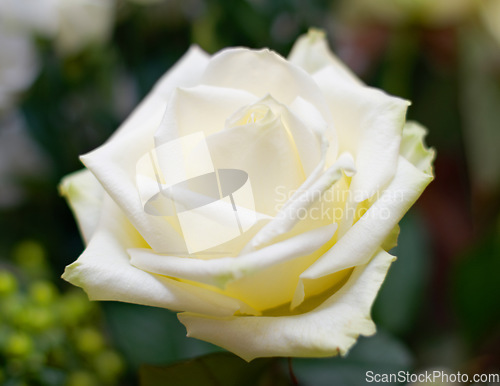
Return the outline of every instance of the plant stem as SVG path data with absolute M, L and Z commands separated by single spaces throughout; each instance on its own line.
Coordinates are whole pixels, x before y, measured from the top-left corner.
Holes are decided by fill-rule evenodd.
M 288 367 L 289 373 L 291 380 L 292 384 L 296 386 L 300 385 L 295 375 L 293 370 L 292 359 L 291 357 L 288 357 Z

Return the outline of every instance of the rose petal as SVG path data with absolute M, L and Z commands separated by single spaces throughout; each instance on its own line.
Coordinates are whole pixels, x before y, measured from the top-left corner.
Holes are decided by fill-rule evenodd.
M 322 156 L 325 150 L 328 142 L 325 136 L 327 129 L 327 125 L 316 108 L 311 104 L 298 96 L 289 107 L 288 107 L 276 101 L 271 96 L 264 98 L 263 102 L 269 105 L 281 119 L 293 141 L 293 144 L 299 156 L 305 176 L 309 177 L 314 171 L 317 166 L 321 164 Z
M 77 261 L 67 267 L 62 277 L 73 284 L 81 287 L 88 293 L 90 300 L 114 300 L 166 308 L 178 311 L 188 311 L 218 316 L 232 315 L 237 311 L 243 310 L 247 313 L 250 308 L 237 300 L 216 292 L 187 283 L 174 280 L 163 276 L 145 272 L 131 265 L 126 250 L 130 248 L 146 248 L 147 244 L 127 219 L 124 214 L 108 195 L 104 197 L 101 220 L 86 249 Z
M 375 331 L 375 326 L 370 317 L 370 309 L 381 284 L 394 257 L 383 251 L 379 251 L 367 264 L 356 267 L 346 284 L 320 306 L 307 313 L 297 315 L 276 317 L 268 316 L 218 318 L 188 313 L 179 314 L 178 318 L 187 328 L 188 336 L 204 340 L 228 349 L 248 361 L 258 357 L 284 356 L 305 357 L 322 357 L 340 354 L 344 355 L 355 342 L 359 335 L 372 335 Z
M 155 142 L 157 146 L 171 140 L 200 131 L 202 131 L 206 136 L 215 133 L 224 129 L 227 118 L 243 106 L 256 102 L 258 98 L 254 95 L 246 91 L 219 87 L 214 87 L 203 85 L 187 88 L 178 88 L 175 92 L 170 100 L 162 122 L 155 135 Z
M 163 116 L 169 99 L 173 91 L 179 87 L 188 87 L 196 85 L 199 81 L 201 75 L 206 67 L 210 57 L 202 50 L 196 46 L 191 46 L 187 53 L 182 56 L 177 63 L 168 70 L 156 83 L 152 90 L 143 100 L 120 127 L 115 132 L 111 137 L 110 140 L 126 134 L 139 132 L 142 135 L 147 135 L 144 131 L 137 129 L 144 127 L 157 127 Z
M 299 96 L 314 106 L 321 114 L 328 126 L 326 135 L 336 157 L 337 141 L 330 112 L 321 91 L 308 74 L 301 68 L 289 62 L 277 54 L 266 49 L 257 51 L 239 48 L 224 50 L 213 56 L 202 79 L 202 84 L 246 90 L 261 98 L 269 94 L 280 103 L 288 106 Z
M 434 149 L 429 149 L 425 147 L 424 140 L 428 130 L 416 122 L 407 122 L 403 129 L 403 135 L 400 150 L 400 154 L 410 162 L 418 169 L 424 173 L 429 174 L 433 174 L 432 167 L 432 163 L 435 157 L 435 153 Z
M 328 45 L 324 31 L 312 28 L 307 33 L 299 37 L 295 43 L 288 57 L 289 61 L 299 66 L 309 73 L 313 74 L 318 71 L 327 66 L 331 66 L 338 74 L 338 76 L 349 82 L 351 82 L 357 85 L 363 84 L 356 75 L 333 54 Z
M 299 257 L 311 254 L 332 238 L 336 228 L 333 224 L 307 232 L 248 254 L 237 257 L 225 257 L 216 259 L 204 260 L 182 257 L 159 255 L 148 249 L 128 249 L 131 259 L 131 264 L 143 270 L 167 276 L 189 280 L 216 286 L 223 289 L 229 282 L 265 269 L 271 266 Z
M 397 246 L 398 239 L 400 232 L 400 228 L 397 224 L 389 234 L 387 238 L 386 238 L 381 246 L 383 250 L 389 251 L 393 248 Z
M 337 242 L 332 248 L 313 264 L 301 275 L 293 303 L 294 307 L 300 304 L 306 296 L 311 296 L 308 292 L 308 282 L 312 282 L 317 279 L 345 269 L 366 263 L 376 249 L 380 247 L 389 236 L 399 221 L 413 204 L 433 178 L 431 174 L 423 173 L 400 155 L 395 177 L 380 195 L 377 200 L 368 210 Z
M 350 82 L 346 82 L 331 65 L 314 74 L 314 78 L 327 98 L 338 136 L 340 152 L 350 152 L 355 160 L 357 172 L 351 183 L 351 190 L 357 192 L 356 196 L 360 202 L 370 197 L 377 191 L 388 183 L 393 176 L 395 171 L 405 116 L 409 102 L 386 94 L 378 90 L 367 87 L 354 85 Z
M 106 191 L 124 211 L 126 215 L 152 248 L 158 251 L 185 251 L 186 247 L 180 234 L 163 218 L 149 215 L 145 212 L 136 187 L 136 164 L 142 156 L 154 147 L 153 136 L 161 121 L 168 99 L 175 87 L 186 86 L 196 83 L 204 70 L 207 60 L 205 55 L 197 48 L 192 48 L 157 84 L 145 100 L 107 143 L 95 150 L 81 157 L 83 162 L 98 179 Z
M 265 100 L 245 109 L 249 110 L 256 109 L 268 111 L 265 117 L 259 120 L 238 126 L 230 127 L 223 131 L 208 136 L 206 140 L 211 152 L 213 163 L 217 169 L 226 168 L 244 170 L 248 175 L 255 202 L 255 210 L 260 213 L 273 216 L 276 212 L 276 205 L 279 201 L 276 187 L 281 186 L 286 190 L 292 190 L 301 185 L 305 178 L 304 171 L 294 141 L 280 116 L 274 113 L 271 106 Z M 241 118 L 245 118 L 246 114 L 252 111 L 240 111 Z
M 66 198 L 76 218 L 85 243 L 89 242 L 98 225 L 104 192 L 104 190 L 98 181 L 89 170 L 83 169 L 67 176 L 62 180 L 59 188 L 60 194 Z
M 274 219 L 272 220 L 261 229 L 245 248 L 245 251 L 253 250 L 258 248 L 262 245 L 267 244 L 277 237 L 288 232 L 301 220 L 301 216 L 298 215 L 302 209 L 307 209 L 327 190 L 334 184 L 341 179 L 343 171 L 350 175 L 355 173 L 354 163 L 352 158 L 349 153 L 344 153 L 339 158 L 336 163 L 327 170 L 313 182 L 307 180 L 286 203 L 281 209 Z

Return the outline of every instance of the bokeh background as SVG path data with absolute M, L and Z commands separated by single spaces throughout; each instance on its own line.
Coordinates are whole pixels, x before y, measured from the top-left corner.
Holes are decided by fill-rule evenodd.
M 435 370 L 473 374 L 500 371 L 500 0 L 275 0 L 0 0 L 0 385 L 136 385 L 142 380 L 142 385 L 183 384 L 249 384 L 290 384 L 286 360 L 257 361 L 249 367 L 230 357 L 191 363 L 188 367 L 178 361 L 217 351 L 217 347 L 185 337 L 185 330 L 170 311 L 115 302 L 90 303 L 83 292 L 59 279 L 65 266 L 77 258 L 83 247 L 74 219 L 56 187 L 63 176 L 82 167 L 77 157 L 102 144 L 153 86 L 156 80 L 194 43 L 211 54 L 227 46 L 268 47 L 286 56 L 296 38 L 310 27 L 324 29 L 335 52 L 368 84 L 413 101 L 407 116 L 429 127 L 428 143 L 436 149 L 435 180 L 402 222 L 399 244 L 393 252 L 398 256 L 372 310 L 379 332 L 374 337 L 361 339 L 346 358 L 293 360 L 294 371 L 301 385 L 363 385 L 368 369 L 378 373 Z M 172 364 L 169 368 L 151 367 Z

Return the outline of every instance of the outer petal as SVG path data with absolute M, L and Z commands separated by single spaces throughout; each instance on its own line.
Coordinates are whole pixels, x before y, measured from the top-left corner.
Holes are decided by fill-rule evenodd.
M 178 311 L 188 311 L 211 315 L 231 315 L 240 310 L 245 312 L 249 311 L 245 305 L 237 300 L 207 289 L 168 278 L 164 276 L 152 274 L 136 268 L 130 264 L 127 248 L 143 248 L 147 247 L 143 239 L 126 218 L 124 214 L 109 197 L 105 196 L 103 203 L 101 220 L 87 248 L 77 261 L 67 267 L 62 277 L 73 284 L 82 287 L 88 294 L 91 300 L 114 300 L 166 308 Z
M 178 314 L 179 320 L 186 326 L 189 336 L 204 340 L 216 344 L 229 350 L 249 361 L 257 357 L 284 356 L 309 357 L 333 356 L 339 353 L 344 355 L 355 342 L 359 335 L 372 335 L 375 331 L 375 326 L 370 317 L 370 308 L 390 265 L 395 258 L 384 251 L 380 251 L 365 265 L 356 267 L 346 284 L 320 306 L 308 313 L 290 316 L 232 317 L 223 318 L 202 316 L 191 313 Z
M 182 251 L 186 248 L 179 234 L 164 219 L 148 215 L 144 210 L 137 190 L 135 177 L 137 161 L 154 146 L 153 137 L 161 121 L 168 99 L 176 87 L 187 86 L 196 84 L 205 68 L 208 59 L 196 48 L 192 48 L 157 84 L 150 94 L 108 142 L 99 148 L 81 157 L 83 162 L 98 179 L 106 191 L 122 209 L 133 224 L 139 231 L 151 247 L 160 251 Z
M 340 152 L 350 152 L 356 160 L 357 175 L 352 180 L 351 189 L 356 192 L 358 202 L 365 200 L 387 184 L 393 176 L 395 171 L 401 138 L 401 132 L 404 125 L 406 112 L 409 102 L 386 94 L 378 90 L 363 86 L 356 85 L 351 82 L 346 82 L 333 67 L 329 66 L 315 74 L 314 78 L 327 98 L 338 136 Z
M 67 176 L 63 179 L 59 187 L 60 194 L 66 198 L 76 218 L 82 235 L 86 244 L 89 242 L 98 225 L 104 192 L 104 190 L 98 181 L 89 170 L 83 169 Z
M 311 254 L 330 240 L 335 232 L 336 226 L 328 225 L 299 235 L 248 254 L 237 257 L 228 257 L 206 260 L 182 257 L 159 255 L 148 249 L 133 249 L 129 250 L 132 265 L 144 270 L 172 277 L 195 281 L 224 288 L 228 282 L 238 279 L 246 275 L 250 275 L 274 265 L 282 263 L 295 258 Z
M 431 174 L 423 173 L 404 158 L 400 156 L 395 177 L 372 206 L 368 210 L 352 227 L 346 234 L 341 237 L 333 247 L 312 265 L 301 275 L 293 303 L 294 307 L 301 303 L 308 294 L 308 283 L 314 284 L 318 279 L 339 271 L 366 263 L 375 251 L 384 243 L 403 216 L 413 204 L 433 178 Z
M 395 174 L 400 145 L 402 129 L 404 125 L 406 112 L 409 102 L 386 94 L 376 89 L 348 84 L 341 79 L 334 79 L 337 75 L 328 67 L 316 74 L 315 79 L 320 83 L 329 100 L 333 115 L 338 129 L 340 146 L 354 155 L 358 172 L 353 178 L 350 187 L 350 194 L 344 217 L 339 228 L 339 236 L 343 235 L 352 225 L 355 220 L 352 215 L 360 203 L 370 198 L 377 192 L 388 184 Z
M 403 130 L 403 135 L 400 150 L 400 155 L 402 156 L 414 165 L 418 169 L 424 173 L 431 175 L 433 174 L 432 163 L 435 157 L 435 153 L 434 149 L 427 149 L 424 143 L 424 139 L 427 133 L 426 128 L 416 122 L 407 122 Z
M 109 141 L 121 136 L 127 135 L 139 131 L 142 135 L 146 135 L 143 128 L 152 126 L 156 129 L 161 121 L 167 105 L 167 102 L 174 90 L 179 87 L 187 87 L 196 85 L 209 60 L 209 56 L 197 46 L 192 46 L 186 54 L 168 71 L 158 80 L 153 89 L 126 120 L 111 137 Z
M 327 66 L 331 66 L 345 81 L 360 85 L 362 84 L 358 77 L 332 53 L 329 47 L 323 31 L 315 29 L 310 29 L 307 34 L 303 35 L 297 39 L 289 55 L 288 60 L 293 63 L 301 67 L 311 75 Z

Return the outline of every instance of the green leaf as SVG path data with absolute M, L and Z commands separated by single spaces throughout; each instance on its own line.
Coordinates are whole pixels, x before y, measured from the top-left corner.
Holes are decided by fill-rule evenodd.
M 113 340 L 132 366 L 136 368 L 143 364 L 162 364 L 222 350 L 223 349 L 202 341 L 186 337 L 186 330 L 178 320 L 175 313 L 165 309 L 118 302 L 106 302 L 102 304 Z
M 476 343 L 483 339 L 490 339 L 500 331 L 500 289 L 498 285 L 498 277 L 500 270 L 500 235 L 494 234 L 486 238 L 465 256 L 457 266 L 453 273 L 453 304 L 464 334 L 470 343 Z
M 400 223 L 401 230 L 398 242 L 398 246 L 390 252 L 398 258 L 392 265 L 375 302 L 372 313 L 376 324 L 397 335 L 402 335 L 411 331 L 420 312 L 423 299 L 430 275 L 431 261 L 430 245 L 423 224 L 415 212 L 410 212 Z
M 388 333 L 380 330 L 376 335 L 368 338 L 361 337 L 345 358 L 337 357 L 326 359 L 297 359 L 293 361 L 295 372 L 301 386 L 329 386 L 333 385 L 352 386 L 366 385 L 367 372 L 371 371 L 375 374 L 394 374 L 400 371 L 409 371 L 412 367 L 413 359 L 409 350 L 400 342 Z
M 289 385 L 288 376 L 284 374 L 280 367 L 280 361 L 276 358 L 257 359 L 249 363 L 230 353 L 216 353 L 173 364 L 169 366 L 143 366 L 140 371 L 140 386 L 161 386 L 165 385 L 188 386 L 192 385 L 199 386 L 269 386 Z

